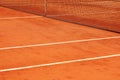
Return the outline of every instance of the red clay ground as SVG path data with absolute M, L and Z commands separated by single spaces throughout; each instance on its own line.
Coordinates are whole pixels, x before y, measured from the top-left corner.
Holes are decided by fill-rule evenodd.
M 0 79 L 3 80 L 111 80 L 115 79 L 116 80 L 120 80 L 120 71 L 119 73 L 120 68 L 120 64 L 119 59 L 120 61 L 120 57 L 116 57 L 112 58 L 100 60 L 91 61 L 79 62 L 67 64 L 57 65 L 52 66 L 42 67 L 35 68 L 22 70 L 6 72 L 0 73 Z
M 116 80 L 120 80 L 120 62 L 119 64 L 120 56 L 120 34 L 106 31 L 88 27 L 60 21 L 47 18 L 30 14 L 28 14 L 13 10 L 1 7 L 2 12 L 0 14 L 0 68 L 0 80 L 81 80 L 111 80 L 115 79 Z M 101 59 L 97 60 L 97 59 L 89 61 L 72 62 L 68 64 L 63 63 L 63 64 L 47 66 L 34 68 L 36 64 L 37 65 L 53 63 L 60 62 L 76 60 L 80 60 L 88 58 L 101 57 L 108 56 L 112 56 L 114 57 L 103 59 Z M 63 42 L 71 41 L 75 41 L 78 40 L 84 40 L 85 41 L 78 42 L 63 43 L 57 44 L 47 45 L 41 46 L 40 44 L 56 43 Z M 25 69 L 20 68 L 20 70 L 14 70 L 16 71 L 10 70 L 12 69 L 22 67 L 28 67 L 30 66 L 34 66 L 33 68 Z M 39 46 L 35 46 L 33 47 L 31 46 L 23 48 L 22 46 L 31 45 L 37 45 L 35 44 L 39 44 Z M 4 69 L 10 69 L 9 71 L 1 71 Z M 99 39 L 97 40 L 88 40 L 90 39 Z M 12 47 L 18 47 L 16 49 Z M 11 14 L 6 14 L 9 12 Z M 102 38 L 107 38 L 105 39 L 100 39 Z M 117 55 L 116 57 L 113 55 Z M 12 15 L 15 14 L 14 16 Z

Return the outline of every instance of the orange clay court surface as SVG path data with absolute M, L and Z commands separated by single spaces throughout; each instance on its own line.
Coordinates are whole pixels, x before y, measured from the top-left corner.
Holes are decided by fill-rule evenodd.
M 44 17 L 25 13 L 6 8 L 2 7 L 0 7 L 0 59 L 0 80 L 120 80 L 120 34 L 108 31 L 93 28 L 65 22 Z

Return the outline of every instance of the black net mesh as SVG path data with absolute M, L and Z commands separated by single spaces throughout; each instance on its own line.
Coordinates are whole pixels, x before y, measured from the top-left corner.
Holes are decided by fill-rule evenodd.
M 51 17 L 52 18 L 66 21 L 80 24 L 103 29 L 108 30 L 117 31 L 115 32 L 120 32 L 120 0 L 0 0 L 0 5 L 3 6 L 16 9 L 17 10 L 25 11 L 26 12 L 33 13 L 39 15 L 43 15 L 47 17 Z

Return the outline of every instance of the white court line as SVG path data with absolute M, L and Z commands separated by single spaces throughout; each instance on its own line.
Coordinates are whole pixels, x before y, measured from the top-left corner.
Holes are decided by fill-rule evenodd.
M 20 19 L 29 18 L 33 18 L 44 17 L 42 16 L 25 16 L 21 17 L 12 17 L 0 18 L 0 20 L 9 19 Z
M 20 67 L 16 68 L 12 68 L 4 69 L 0 70 L 0 72 L 4 72 L 13 71 L 26 69 L 35 68 L 48 66 L 52 66 L 56 65 L 65 64 L 78 62 L 89 61 L 95 60 L 104 59 L 115 57 L 120 57 L 120 54 L 114 54 L 114 55 L 100 56 L 99 57 L 87 58 L 82 59 L 72 60 L 67 61 L 57 62 L 45 64 L 34 65 L 30 66 Z
M 83 42 L 96 41 L 103 40 L 112 39 L 116 39 L 120 38 L 120 36 L 115 36 L 113 37 L 98 38 L 88 39 L 80 40 L 74 40 L 70 41 L 58 42 L 48 43 L 38 44 L 26 45 L 20 46 L 6 47 L 0 48 L 0 50 L 6 50 L 15 49 L 26 48 L 35 47 L 46 46 L 57 45 L 64 44 L 77 43 Z

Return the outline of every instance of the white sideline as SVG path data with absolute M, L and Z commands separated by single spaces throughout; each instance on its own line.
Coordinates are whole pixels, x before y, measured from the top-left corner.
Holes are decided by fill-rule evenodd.
M 79 62 L 86 61 L 90 61 L 94 60 L 103 59 L 115 57 L 120 57 L 120 54 L 115 54 L 113 55 L 101 56 L 97 57 L 89 58 L 82 59 L 72 60 L 67 61 L 57 62 L 45 64 L 34 65 L 30 66 L 20 67 L 16 68 L 12 68 L 4 69 L 0 70 L 0 72 L 4 72 L 13 71 L 26 69 L 35 68 L 48 66 L 52 66 L 56 65 L 65 64 Z
M 89 39 L 77 40 L 68 41 L 60 42 L 52 42 L 54 43 L 50 42 L 52 43 L 47 43 L 37 44 L 27 45 L 19 46 L 15 46 L 11 47 L 13 46 L 9 47 L 6 47 L 0 48 L 0 50 L 6 50 L 15 49 L 26 48 L 35 47 L 46 46 L 57 45 L 64 44 L 77 43 L 84 42 L 95 41 L 104 40 L 111 39 L 115 39 L 120 38 L 120 36 L 116 36 L 112 37 L 98 38 Z
M 25 16 L 21 17 L 4 17 L 6 18 L 2 17 L 4 18 L 0 18 L 0 20 L 3 20 L 6 19 L 4 20 L 9 19 L 22 19 L 29 18 L 33 18 L 44 17 L 42 16 Z

